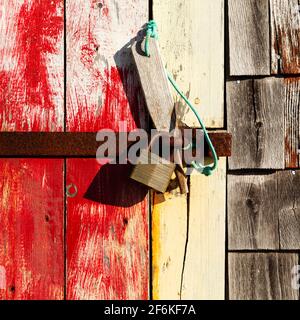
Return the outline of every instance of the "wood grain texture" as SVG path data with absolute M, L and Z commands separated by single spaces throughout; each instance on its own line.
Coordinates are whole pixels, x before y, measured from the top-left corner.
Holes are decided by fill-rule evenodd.
M 272 56 L 272 74 L 300 74 L 300 53 L 299 49 L 300 43 L 300 21 L 299 0 L 270 0 L 271 24 L 271 42 L 272 46 L 271 50 Z
M 265 79 L 253 80 L 231 81 L 227 83 L 227 95 L 228 129 L 232 134 L 232 156 L 229 160 L 229 169 L 253 168 L 268 169 L 281 169 L 285 168 L 284 117 L 285 91 L 282 79 L 266 78 Z
M 300 183 L 300 171 L 284 171 L 277 173 L 278 197 L 279 207 L 279 213 L 280 249 L 300 249 L 300 201 L 299 197 Z
M 229 44 L 230 76 L 252 75 L 270 75 L 270 48 L 269 15 L 269 7 L 268 0 L 228 0 L 229 30 Z
M 189 204 L 189 229 L 185 260 L 184 264 L 182 290 L 182 299 L 186 300 L 190 299 L 194 300 L 223 300 L 225 292 L 225 237 L 226 203 L 226 159 L 224 158 L 219 160 L 219 166 L 217 170 L 212 176 L 208 177 L 201 175 L 192 175 L 191 180 Z
M 186 94 L 197 109 L 207 127 L 212 127 L 223 128 L 224 124 L 224 103 L 223 99 L 224 83 L 224 0 L 216 0 L 212 1 L 202 0 L 167 0 L 165 1 L 153 0 L 153 15 L 158 24 L 159 34 L 159 40 L 167 69 L 178 83 L 182 91 Z M 195 117 L 185 104 L 176 96 L 177 106 L 177 114 L 183 123 L 193 127 L 198 127 L 199 125 Z
M 168 194 L 163 195 L 155 195 L 152 221 L 153 275 L 153 299 L 179 299 L 186 300 L 193 299 L 197 300 L 224 299 L 225 287 L 225 221 L 226 159 L 221 159 L 218 170 L 209 178 L 197 174 L 191 176 L 190 196 L 176 196 Z
M 153 287 L 153 300 L 180 300 L 182 289 L 182 271 L 185 252 L 185 248 L 187 239 L 187 199 L 186 195 L 181 195 L 167 194 L 163 195 L 154 193 L 154 203 L 152 215 L 152 249 Z
M 0 159 L 0 166 L 1 177 L 0 182 L 0 266 L 2 276 L 2 284 L 0 288 L 0 300 L 32 300 L 63 299 L 64 291 L 64 270 L 63 211 L 63 160 L 25 159 Z
M 285 164 L 286 168 L 298 168 L 300 163 L 300 125 L 300 78 L 284 78 L 285 94 Z
M 277 192 L 277 178 L 276 174 L 256 175 L 228 175 L 228 225 L 229 249 L 233 250 L 246 249 L 279 249 L 278 201 Z
M 118 121 L 127 121 L 126 128 L 128 130 L 138 127 L 145 127 L 147 119 L 140 87 L 131 56 L 130 46 L 140 29 L 148 19 L 148 0 L 115 0 L 111 1 L 81 0 L 77 1 L 67 0 L 66 5 L 67 27 L 67 131 L 91 131 L 95 132 L 103 128 L 120 129 Z
M 293 250 L 300 248 L 300 216 L 298 191 L 300 187 L 300 173 L 297 171 L 290 171 L 286 170 L 270 174 L 234 175 L 230 174 L 228 177 L 228 220 L 229 248 L 232 250 L 278 249 Z
M 140 185 L 129 179 L 128 166 L 106 165 L 100 166 L 95 159 L 68 159 L 67 164 L 67 187 L 69 191 L 67 201 L 67 299 L 74 300 L 111 300 L 148 299 L 149 264 L 148 255 L 149 250 L 148 239 L 148 212 L 147 207 L 148 201 L 144 200 L 147 196 L 147 189 L 143 189 Z
M 263 253 L 229 253 L 229 299 L 234 300 L 299 300 L 299 291 L 292 288 L 292 268 L 296 265 L 298 265 L 298 254 L 278 253 L 271 254 Z
M 0 0 L 0 31 L 1 35 L 0 44 L 0 130 L 5 131 L 63 131 L 64 122 L 64 60 L 63 39 L 64 9 L 62 0 L 54 0 L 50 2 L 46 0 L 37 1 L 29 0 L 12 1 L 8 0 Z
M 158 45 L 157 41 L 152 38 L 149 39 L 150 53 L 151 57 L 147 57 L 144 53 L 142 48 L 144 47 L 142 42 L 137 42 L 132 48 L 132 52 L 142 89 L 145 97 L 147 108 L 151 116 L 155 128 L 159 131 L 165 131 L 169 132 L 173 129 L 172 124 L 172 116 L 174 108 L 174 103 L 170 88 L 169 83 Z
M 148 299 L 149 283 L 149 262 L 147 190 L 129 179 L 129 168 L 125 166 L 104 165 L 100 167 L 94 159 L 84 160 L 74 159 L 67 161 L 67 175 L 68 185 L 75 184 L 79 192 L 74 198 L 68 197 L 67 208 L 68 213 L 67 236 L 68 251 L 67 256 L 68 273 L 67 278 L 67 299 Z M 135 73 L 130 48 L 130 43 L 148 18 L 148 1 L 142 0 L 94 1 L 94 0 L 66 1 L 67 28 L 67 130 L 72 131 L 95 131 L 106 128 L 124 132 L 146 126 L 146 115 L 138 78 Z

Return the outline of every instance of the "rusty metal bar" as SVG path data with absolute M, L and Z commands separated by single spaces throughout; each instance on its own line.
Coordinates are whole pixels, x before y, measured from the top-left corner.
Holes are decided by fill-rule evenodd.
M 96 133 L 92 132 L 0 132 L 0 157 L 95 157 L 97 149 L 105 141 L 99 142 L 96 141 Z M 230 156 L 231 154 L 231 134 L 225 131 L 210 131 L 210 136 L 219 157 Z M 208 149 L 206 145 L 206 155 L 209 155 Z M 135 142 L 128 142 L 129 147 Z M 118 135 L 116 135 L 116 139 L 118 145 Z

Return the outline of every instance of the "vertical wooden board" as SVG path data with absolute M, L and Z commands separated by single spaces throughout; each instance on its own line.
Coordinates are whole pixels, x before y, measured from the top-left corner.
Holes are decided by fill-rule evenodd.
M 229 44 L 230 76 L 252 75 L 270 75 L 270 46 L 269 23 L 269 7 L 268 0 L 228 0 L 229 30 Z
M 0 182 L 0 266 L 2 276 L 2 284 L 0 288 L 0 299 L 11 300 L 31 300 L 63 299 L 64 293 L 64 273 L 63 210 L 63 160 L 29 159 L 0 159 L 0 166 L 1 177 Z
M 153 265 L 153 299 L 224 299 L 225 287 L 225 206 L 226 196 L 225 192 L 226 186 L 226 159 L 221 159 L 218 170 L 211 178 L 197 175 L 191 177 L 191 183 L 190 196 L 175 196 L 164 194 L 165 202 L 162 195 L 155 195 L 152 223 Z
M 152 215 L 152 249 L 153 255 L 152 259 L 153 277 L 153 299 L 158 300 L 180 300 L 182 292 L 182 276 L 184 263 L 185 249 L 187 238 L 187 197 L 183 195 L 178 196 L 170 194 L 161 195 L 154 193 L 154 205 Z
M 277 175 L 276 174 L 254 175 L 228 175 L 228 223 L 229 249 L 233 250 L 250 249 L 279 249 L 279 236 L 278 213 L 279 209 L 278 205 L 277 184 Z
M 159 40 L 162 50 L 168 71 L 172 74 L 182 91 L 186 94 L 197 109 L 207 127 L 215 127 L 219 128 L 224 126 L 224 105 L 223 101 L 224 81 L 224 0 L 164 0 L 166 1 L 153 0 L 153 11 L 154 17 L 158 24 L 159 34 Z M 199 124 L 193 114 L 176 95 L 177 105 L 177 114 L 183 123 L 193 127 L 199 127 Z
M 294 266 L 298 265 L 298 254 L 280 253 L 229 253 L 229 299 L 234 300 L 299 300 L 299 291 L 292 288 L 292 270 Z
M 103 0 L 98 1 L 94 0 L 66 0 L 67 32 L 67 130 L 72 131 L 97 131 L 104 128 L 110 128 L 116 130 L 120 129 L 118 121 L 126 121 L 128 130 L 138 127 L 145 127 L 147 119 L 140 87 L 129 48 L 141 27 L 148 21 L 148 0 L 115 0 L 111 1 Z
M 278 196 L 278 200 L 280 205 L 279 218 L 280 246 L 281 249 L 300 249 L 300 200 L 299 196 L 300 184 L 300 171 L 282 171 L 277 173 Z
M 189 300 L 223 300 L 225 296 L 225 231 L 226 209 L 226 159 L 220 159 L 218 169 L 210 178 L 202 175 L 192 175 L 191 180 L 189 206 L 189 228 L 186 253 L 183 272 L 182 299 Z
M 300 151 L 300 78 L 296 77 L 297 78 L 288 78 L 284 79 L 285 91 L 285 164 L 286 168 L 298 168 L 300 163 L 299 161 Z
M 181 88 L 195 105 L 207 127 L 223 127 L 224 123 L 223 96 L 224 74 L 224 0 L 213 1 L 197 0 L 188 1 L 182 0 L 170 1 L 161 1 L 153 0 L 153 13 L 159 29 L 159 39 L 167 69 L 174 77 Z M 187 197 L 169 199 L 164 203 L 155 203 L 153 214 L 153 247 L 154 265 L 153 288 L 154 298 L 161 299 L 190 299 L 213 298 L 220 299 L 224 293 L 224 282 L 220 284 L 223 290 L 214 283 L 214 288 L 209 288 L 212 279 L 225 265 L 225 257 L 219 268 L 212 266 L 215 256 L 208 257 L 207 251 L 195 254 L 196 248 L 207 240 L 211 245 L 211 249 L 221 253 L 219 263 L 225 255 L 225 241 L 213 243 L 213 239 L 205 239 L 210 236 L 205 233 L 201 239 L 197 235 L 199 223 L 189 222 L 196 214 L 196 207 L 199 203 L 200 195 L 196 194 L 187 207 Z M 192 177 L 193 185 L 201 190 L 206 189 L 214 194 L 216 185 L 225 164 L 225 160 L 220 163 L 220 172 L 213 178 L 206 180 L 201 177 Z M 177 101 L 177 115 L 182 122 L 192 127 L 200 126 L 181 101 Z M 211 223 L 220 211 L 213 212 L 214 207 L 205 202 L 198 213 L 208 210 L 212 217 Z M 200 267 L 200 272 L 193 267 L 195 259 L 194 253 L 198 262 L 203 258 L 203 262 L 196 265 Z M 189 219 L 188 206 L 194 208 Z M 209 280 L 203 281 L 205 272 Z M 224 187 L 220 192 L 225 194 L 225 182 Z M 209 197 L 209 203 L 214 200 Z M 189 223 L 189 233 L 186 232 Z M 194 272 L 193 276 L 188 274 Z M 225 231 L 225 221 L 223 225 Z
M 141 185 L 134 185 L 128 180 L 129 172 L 127 166 L 100 167 L 95 160 L 74 160 L 67 161 L 67 173 L 68 183 L 75 183 L 78 188 L 78 196 L 68 199 L 68 223 L 67 227 L 68 249 L 68 282 L 67 299 L 146 299 L 148 295 L 149 268 L 148 263 L 148 220 L 147 191 Z M 147 120 L 142 94 L 131 56 L 130 47 L 132 40 L 148 18 L 148 0 L 139 0 L 97 1 L 93 0 L 83 1 L 66 0 L 67 30 L 67 130 L 72 131 L 95 131 L 105 128 L 124 131 L 146 126 Z
M 300 53 L 299 49 L 300 43 L 300 12 L 299 7 L 300 5 L 298 0 L 270 0 L 271 24 L 271 37 L 272 69 L 272 74 L 300 74 Z
M 253 90 L 253 80 L 244 80 L 242 81 L 237 81 L 227 82 L 227 122 L 228 130 L 232 135 L 232 155 L 229 159 L 229 168 L 232 169 L 256 165 L 256 153 L 258 152 L 253 152 L 253 148 L 256 151 L 257 147 L 256 142 L 256 133 L 257 131 L 255 125 L 256 124 L 254 103 Z
M 283 79 L 265 78 L 265 79 L 253 80 L 231 81 L 227 83 L 227 100 L 228 122 L 228 129 L 232 134 L 233 143 L 232 148 L 232 155 L 229 160 L 229 169 L 255 168 L 268 169 L 281 169 L 285 168 L 284 114 L 285 94 Z
M 100 300 L 105 299 L 109 300 L 148 299 L 149 276 L 148 213 L 147 207 L 149 202 L 145 200 L 147 196 L 147 189 L 143 189 L 140 185 L 129 179 L 129 167 L 122 165 L 106 165 L 100 166 L 95 159 L 68 159 L 67 165 L 67 299 L 77 299 Z
M 43 0 L 39 1 L 29 0 L 12 1 L 6 0 L 0 0 L 0 31 L 1 35 L 0 44 L 0 130 L 5 131 L 62 131 L 64 124 L 64 61 L 63 38 L 64 13 L 63 0 L 55 0 L 51 1 Z
M 153 123 L 154 128 L 159 131 L 165 131 L 170 132 L 173 128 L 172 117 L 174 109 L 174 102 L 169 83 L 160 51 L 159 46 L 156 39 L 150 37 L 149 42 L 149 47 L 151 47 L 150 58 L 143 51 L 144 42 L 142 41 L 137 42 L 132 48 L 132 53 L 142 89 L 144 94 L 146 104 Z

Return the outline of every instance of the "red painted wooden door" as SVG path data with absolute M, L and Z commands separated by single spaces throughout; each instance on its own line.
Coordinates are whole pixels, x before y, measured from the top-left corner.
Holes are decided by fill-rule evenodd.
M 99 165 L 96 159 L 40 159 L 0 159 L 0 299 L 147 299 L 149 289 L 149 262 L 148 209 L 147 190 L 128 180 L 128 166 Z M 117 1 L 93 0 L 22 0 L 16 1 L 0 0 L 0 127 L 2 131 L 96 131 L 100 129 L 127 130 L 146 126 L 147 120 L 144 104 L 127 46 L 148 19 L 148 0 L 121 0 Z

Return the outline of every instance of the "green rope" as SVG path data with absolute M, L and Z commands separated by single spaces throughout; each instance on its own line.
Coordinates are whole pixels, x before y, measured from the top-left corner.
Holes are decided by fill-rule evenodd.
M 218 163 L 218 157 L 207 130 L 199 114 L 195 108 L 188 99 L 181 91 L 173 78 L 168 73 L 168 78 L 175 90 L 190 108 L 196 117 L 203 131 L 206 140 L 212 153 L 214 162 L 213 166 L 207 165 L 209 166 L 204 166 L 197 162 L 193 161 L 192 166 L 198 171 L 202 173 L 207 176 L 210 176 L 217 167 Z M 150 37 L 157 39 L 158 37 L 157 26 L 156 21 L 152 20 L 147 24 L 146 33 L 145 48 L 145 52 L 146 56 L 150 57 L 149 41 Z
M 201 172 L 205 175 L 207 176 L 211 175 L 213 171 L 217 168 L 218 160 L 218 158 L 214 147 L 212 143 L 206 128 L 200 117 L 199 113 L 197 111 L 188 99 L 180 90 L 178 86 L 170 74 L 168 74 L 168 78 L 175 90 L 181 97 L 190 108 L 193 112 L 197 119 L 203 131 L 206 140 L 213 155 L 214 162 L 213 166 L 204 166 L 199 163 L 195 162 L 192 162 L 193 167 L 197 170 Z
M 150 37 L 155 38 L 153 39 L 158 39 L 158 31 L 156 22 L 153 20 L 151 20 L 147 25 L 146 30 L 146 34 L 145 47 L 144 51 L 145 51 L 146 56 L 150 57 L 150 53 L 149 44 Z

